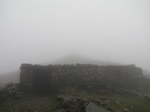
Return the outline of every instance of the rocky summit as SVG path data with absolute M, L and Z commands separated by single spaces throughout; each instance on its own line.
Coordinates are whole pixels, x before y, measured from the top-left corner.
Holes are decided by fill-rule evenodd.
M 135 66 L 136 65 L 116 66 L 102 66 L 87 64 L 65 65 L 50 65 L 46 66 L 26 64 L 22 64 L 20 68 L 21 69 L 20 76 L 20 83 L 9 83 L 4 87 L 0 88 L 0 112 L 149 112 L 150 110 L 150 97 L 149 99 L 150 93 L 150 88 L 149 84 L 150 80 L 143 76 L 142 69 Z

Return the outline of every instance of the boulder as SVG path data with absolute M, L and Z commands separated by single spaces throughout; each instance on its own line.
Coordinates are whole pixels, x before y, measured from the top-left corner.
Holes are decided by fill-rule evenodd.
M 107 110 L 114 111 L 114 108 L 109 106 L 108 108 L 107 106 Z
M 131 112 L 126 108 L 124 108 L 123 112 Z
M 110 112 L 108 110 L 104 109 L 92 102 L 90 102 L 86 107 L 86 112 Z
M 150 94 L 147 94 L 143 96 L 145 97 L 143 98 L 150 99 Z

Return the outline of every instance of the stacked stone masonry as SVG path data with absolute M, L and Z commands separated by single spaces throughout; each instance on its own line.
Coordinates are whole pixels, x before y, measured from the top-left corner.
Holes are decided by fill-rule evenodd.
M 50 65 L 46 66 L 36 65 L 26 64 L 22 64 L 20 68 L 21 69 L 20 78 L 20 86 L 26 91 L 33 91 L 34 88 L 37 87 L 35 83 L 35 82 L 42 83 L 40 84 L 44 83 L 42 81 L 40 82 L 40 80 L 42 80 L 45 82 L 44 80 L 48 80 L 46 81 L 50 83 L 47 83 L 47 89 L 57 89 L 66 86 L 77 86 L 84 87 L 93 86 L 99 88 L 104 87 L 108 85 L 120 87 L 125 87 L 125 88 L 138 86 L 139 80 L 143 75 L 142 74 L 142 69 L 135 66 L 136 65 L 117 66 L 119 65 L 113 66 L 102 66 L 86 64 L 66 65 Z M 48 75 L 45 77 L 45 72 Z M 39 75 L 37 79 L 37 76 L 39 74 L 41 75 Z M 42 79 L 43 76 L 45 79 Z M 43 87 L 42 88 L 45 86 L 43 84 Z M 39 81 L 35 81 L 38 80 L 39 80 Z

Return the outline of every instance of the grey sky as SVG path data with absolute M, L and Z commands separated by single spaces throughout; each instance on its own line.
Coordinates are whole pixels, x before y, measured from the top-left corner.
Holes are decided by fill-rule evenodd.
M 150 71 L 150 4 L 150 0 L 1 0 L 0 3 L 0 73 L 3 73 L 13 71 L 19 68 L 20 64 L 24 62 L 29 63 L 41 63 L 50 62 L 58 59 L 64 56 L 71 54 L 77 54 L 88 57 L 94 59 L 111 61 L 118 62 L 126 64 L 135 64 L 140 67 L 142 67 Z

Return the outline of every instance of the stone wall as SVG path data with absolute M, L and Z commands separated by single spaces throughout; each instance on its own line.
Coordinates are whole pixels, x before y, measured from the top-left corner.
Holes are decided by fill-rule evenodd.
M 20 85 L 23 90 L 28 91 L 32 91 L 33 77 L 33 72 L 32 65 L 30 64 L 21 64 L 23 65 L 19 68 L 21 69 L 20 76 Z
M 36 75 L 34 72 L 35 69 L 47 69 L 51 70 L 51 73 L 49 74 L 51 77 L 49 80 L 52 88 L 59 88 L 65 86 L 78 86 L 83 87 L 94 86 L 99 88 L 104 87 L 109 85 L 113 86 L 124 87 L 130 88 L 128 87 L 134 87 L 138 86 L 140 76 L 141 78 L 142 76 L 142 69 L 135 66 L 136 65 L 117 66 L 101 66 L 86 64 L 66 65 L 51 65 L 45 66 L 26 64 L 22 64 L 20 68 L 21 68 L 20 79 L 20 86 L 26 90 L 31 91 L 33 90 L 33 76 Z

